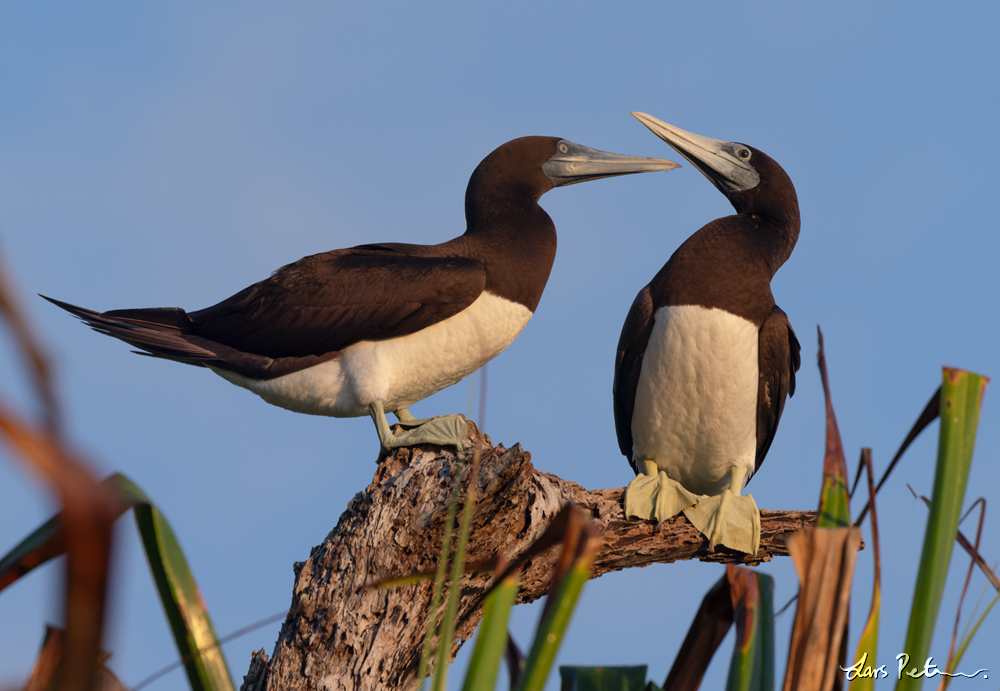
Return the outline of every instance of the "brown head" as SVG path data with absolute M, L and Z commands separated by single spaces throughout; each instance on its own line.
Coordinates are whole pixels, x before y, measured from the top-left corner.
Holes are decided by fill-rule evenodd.
M 471 176 L 466 193 L 466 216 L 470 233 L 484 222 L 509 212 L 536 205 L 541 196 L 553 188 L 609 177 L 677 168 L 677 164 L 667 160 L 614 154 L 593 149 L 554 137 L 530 136 L 509 141 L 495 150 L 482 161 Z
M 727 198 L 739 214 L 761 218 L 782 237 L 781 263 L 790 255 L 799 235 L 800 225 L 799 207 L 795 190 L 790 178 L 777 162 L 758 149 L 741 143 L 718 140 L 688 132 L 643 113 L 632 113 L 643 124 L 687 159 L 713 183 Z

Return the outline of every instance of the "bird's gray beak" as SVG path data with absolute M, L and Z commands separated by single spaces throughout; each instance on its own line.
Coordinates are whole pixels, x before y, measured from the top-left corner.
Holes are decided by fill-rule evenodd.
M 630 156 L 605 152 L 579 145 L 567 140 L 560 140 L 557 145 L 557 153 L 548 159 L 542 166 L 542 170 L 555 187 L 615 176 L 668 170 L 679 167 L 679 164 L 663 159 Z
M 647 114 L 639 112 L 631 112 L 633 116 L 700 170 L 727 198 L 730 193 L 752 189 L 759 183 L 760 177 L 749 161 L 751 151 L 742 145 L 699 135 L 678 128 Z M 745 151 L 746 159 L 740 156 L 740 151 Z

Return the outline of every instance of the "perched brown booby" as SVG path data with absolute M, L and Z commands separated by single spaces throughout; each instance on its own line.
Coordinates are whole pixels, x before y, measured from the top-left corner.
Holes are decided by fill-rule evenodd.
M 787 396 L 795 391 L 795 374 L 800 365 L 800 346 L 784 312 L 776 306 L 770 287 L 771 278 L 792 253 L 800 231 L 800 216 L 796 193 L 789 177 L 775 161 L 754 147 L 694 135 L 641 112 L 632 115 L 699 169 L 730 201 L 737 214 L 712 221 L 688 238 L 637 296 L 624 323 L 617 351 L 613 394 L 616 428 L 620 449 L 638 475 L 625 490 L 626 515 L 662 521 L 682 511 L 710 541 L 711 550 L 718 544 L 755 555 L 760 535 L 759 512 L 752 496 L 740 493 L 764 460 L 775 434 Z
M 537 200 L 554 187 L 626 174 L 667 170 L 679 166 L 671 161 L 606 153 L 554 137 L 524 137 L 502 145 L 483 160 L 472 174 L 465 196 L 467 229 L 464 235 L 438 245 L 371 244 L 309 256 L 281 268 L 270 277 L 211 307 L 189 313 L 179 308 L 124 309 L 100 313 L 47 298 L 98 330 L 141 349 L 143 354 L 207 368 L 277 406 L 301 413 L 339 417 L 372 416 L 384 449 L 421 443 L 459 446 L 468 428 L 457 414 L 417 421 L 405 409 L 414 403 L 466 377 L 504 350 L 528 323 L 540 299 L 556 254 L 556 230 Z M 384 412 L 393 412 L 410 430 L 393 435 Z

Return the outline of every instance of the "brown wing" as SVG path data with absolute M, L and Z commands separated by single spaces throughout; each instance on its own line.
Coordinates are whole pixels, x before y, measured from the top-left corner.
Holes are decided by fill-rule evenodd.
M 639 292 L 633 303 L 622 328 L 616 356 L 613 392 L 615 425 L 620 449 L 636 472 L 639 472 L 633 461 L 633 442 L 631 424 L 635 403 L 636 392 L 644 354 L 653 325 L 653 302 L 649 285 Z
M 759 378 L 757 416 L 757 447 L 755 471 L 760 467 L 774 438 L 787 396 L 793 395 L 795 391 L 795 375 L 800 366 L 800 345 L 786 315 L 779 307 L 775 306 L 759 330 Z
M 243 352 L 274 358 L 317 356 L 340 350 L 361 340 L 380 340 L 406 335 L 453 316 L 470 305 L 485 289 L 485 269 L 475 260 L 452 257 L 416 256 L 406 253 L 406 245 L 378 247 L 369 246 L 312 255 L 282 268 L 266 279 L 213 306 L 190 314 L 195 334 Z
M 280 269 L 275 274 L 212 307 L 189 314 L 178 308 L 126 309 L 102 313 L 46 298 L 84 321 L 99 332 L 118 338 L 140 349 L 143 354 L 199 366 L 211 366 L 255 378 L 268 379 L 309 367 L 336 356 L 341 349 L 362 340 L 380 340 L 406 335 L 454 315 L 469 306 L 485 289 L 485 270 L 479 262 L 465 258 L 433 256 L 434 247 L 387 245 L 336 251 L 310 256 Z

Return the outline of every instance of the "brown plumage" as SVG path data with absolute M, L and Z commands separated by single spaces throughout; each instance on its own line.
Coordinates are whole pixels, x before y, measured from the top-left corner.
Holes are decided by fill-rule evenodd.
M 723 151 L 744 152 L 760 180 L 750 189 L 733 189 L 725 178 L 691 153 L 674 147 L 699 168 L 728 198 L 738 214 L 711 221 L 683 242 L 649 284 L 639 292 L 626 318 L 618 344 L 613 392 L 616 429 L 620 449 L 637 473 L 641 471 L 633 457 L 633 418 L 636 394 L 644 358 L 657 311 L 663 307 L 688 305 L 720 309 L 749 321 L 758 329 L 758 383 L 756 421 L 756 457 L 754 470 L 760 467 L 771 445 L 787 398 L 795 392 L 795 374 L 800 365 L 800 346 L 784 312 L 776 306 L 769 284 L 774 274 L 791 254 L 800 231 L 799 209 L 794 186 L 785 171 L 765 153 L 746 145 L 717 142 Z M 673 146 L 673 142 L 653 130 Z
M 131 309 L 98 312 L 46 298 L 88 323 L 96 330 L 129 343 L 148 355 L 212 369 L 279 406 L 315 414 L 345 416 L 368 414 L 371 405 L 403 401 L 407 405 L 459 380 L 497 354 L 513 340 L 538 305 L 556 254 L 556 229 L 537 201 L 553 187 L 605 177 L 674 168 L 674 162 L 605 153 L 553 137 L 525 137 L 505 143 L 484 159 L 472 174 L 464 199 L 468 227 L 463 235 L 437 245 L 391 243 L 369 244 L 308 256 L 277 270 L 273 275 L 208 308 L 190 312 L 177 308 Z M 436 369 L 412 370 L 436 344 L 425 330 L 459 315 L 481 299 L 476 317 L 464 316 L 476 324 L 476 333 L 452 325 L 448 333 L 454 356 L 435 357 Z M 399 340 L 413 357 L 366 355 L 333 369 L 351 347 Z M 497 310 L 518 316 L 490 320 Z M 282 378 L 302 374 L 293 384 Z

